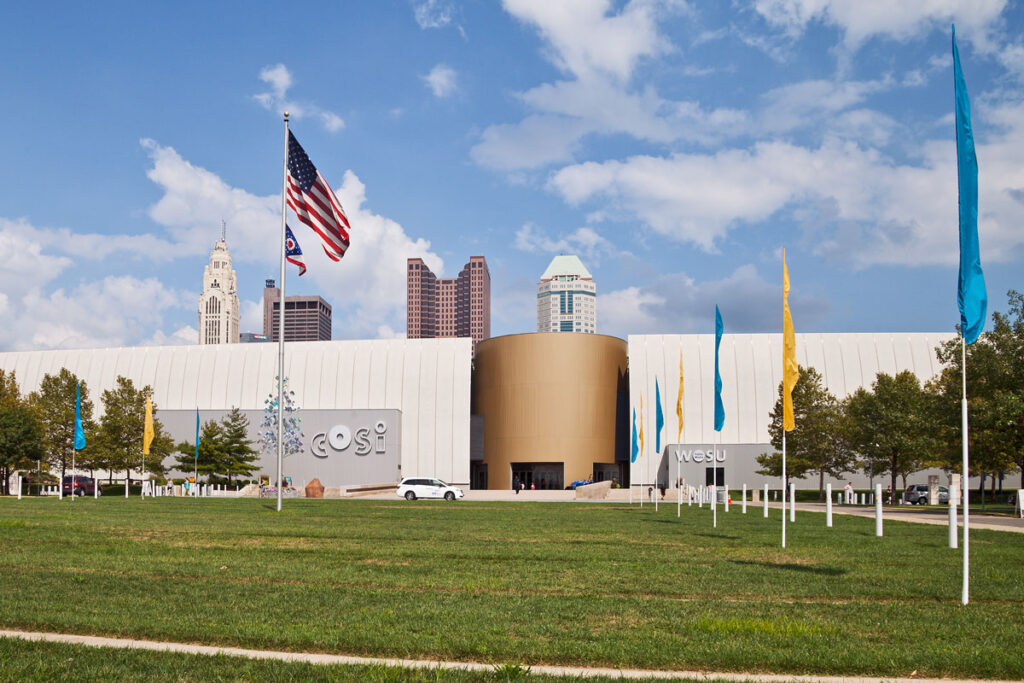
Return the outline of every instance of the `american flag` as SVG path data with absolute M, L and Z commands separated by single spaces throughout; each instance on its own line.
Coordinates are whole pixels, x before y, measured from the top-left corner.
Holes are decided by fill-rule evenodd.
M 299 277 L 306 273 L 306 266 L 302 257 L 302 251 L 290 227 L 286 225 L 285 258 L 286 260 L 299 268 Z
M 300 221 L 312 228 L 322 239 L 324 250 L 328 257 L 335 261 L 340 260 L 349 246 L 349 236 L 350 226 L 343 208 L 324 177 L 317 170 L 293 134 L 289 130 L 287 193 L 287 204 L 293 209 Z

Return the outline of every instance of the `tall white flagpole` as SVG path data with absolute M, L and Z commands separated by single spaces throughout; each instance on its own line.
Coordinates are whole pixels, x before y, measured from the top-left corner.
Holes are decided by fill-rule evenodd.
M 962 604 L 966 606 L 969 602 L 969 472 L 968 464 L 969 456 L 968 423 L 968 408 L 966 392 L 966 345 L 965 338 L 961 335 L 962 349 L 962 401 L 961 405 L 962 429 L 962 477 L 963 499 L 963 563 Z
M 279 317 L 278 332 L 279 336 L 278 363 L 278 389 L 277 454 L 277 490 L 276 511 L 282 511 L 282 497 L 283 437 L 283 422 L 284 400 L 283 394 L 285 341 L 285 320 L 286 302 L 285 287 L 286 265 L 285 259 L 286 239 L 286 191 L 288 171 L 289 113 L 284 112 L 284 149 L 283 172 L 281 203 L 281 238 L 279 251 L 280 263 L 280 280 Z
M 786 506 L 787 492 L 786 467 L 786 442 L 785 429 L 783 429 L 782 440 L 782 548 L 786 548 Z

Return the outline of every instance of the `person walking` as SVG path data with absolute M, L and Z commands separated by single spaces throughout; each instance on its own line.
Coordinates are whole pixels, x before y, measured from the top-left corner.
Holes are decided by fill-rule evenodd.
M 521 482 L 517 475 L 513 482 L 513 488 L 517 496 L 520 492 L 521 486 Z

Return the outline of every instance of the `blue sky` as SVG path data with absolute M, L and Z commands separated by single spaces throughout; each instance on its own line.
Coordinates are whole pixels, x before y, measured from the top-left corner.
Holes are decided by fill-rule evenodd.
M 775 332 L 781 325 L 781 248 L 786 246 L 798 332 L 950 331 L 956 323 L 957 217 L 950 24 L 955 21 L 972 104 L 981 176 L 980 238 L 991 309 L 1004 310 L 1006 289 L 1020 289 L 1024 242 L 1024 10 L 1009 0 L 756 0 L 752 2 L 665 0 L 395 0 L 378 2 L 236 3 L 27 3 L 6 8 L 0 31 L 3 157 L 0 177 L 0 349 L 195 343 L 201 274 L 224 219 L 239 279 L 243 331 L 260 331 L 263 280 L 276 276 L 283 136 L 280 111 L 291 110 L 293 131 L 346 207 L 352 223 L 352 246 L 341 264 L 327 261 L 309 230 L 292 220 L 310 268 L 301 280 L 289 271 L 289 293 L 319 293 L 334 304 L 334 338 L 400 337 L 405 331 L 405 258 L 420 255 L 439 273 L 452 277 L 472 254 L 486 255 L 492 274 L 492 335 L 535 330 L 535 286 L 548 261 L 557 253 L 578 252 L 597 281 L 599 333 L 712 332 L 717 302 L 730 332 Z

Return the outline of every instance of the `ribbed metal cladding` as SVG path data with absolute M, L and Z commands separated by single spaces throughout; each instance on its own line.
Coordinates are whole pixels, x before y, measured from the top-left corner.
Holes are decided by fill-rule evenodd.
M 504 336 L 485 340 L 477 344 L 472 389 L 472 413 L 484 418 L 484 461 L 488 467 L 488 486 L 492 489 L 511 488 L 511 464 L 528 462 L 564 463 L 564 483 L 591 477 L 595 463 L 615 464 L 617 440 L 629 439 L 623 432 L 628 426 L 617 408 L 618 394 L 626 391 L 626 342 L 619 338 L 592 334 L 537 333 Z

